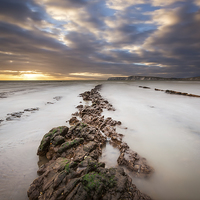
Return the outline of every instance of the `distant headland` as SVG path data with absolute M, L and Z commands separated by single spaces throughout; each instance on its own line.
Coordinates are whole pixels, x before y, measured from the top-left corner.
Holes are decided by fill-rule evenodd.
M 200 81 L 200 76 L 198 77 L 182 78 L 166 78 L 160 77 L 144 76 L 130 76 L 126 77 L 110 77 L 106 80 L 111 81 L 138 81 L 136 80 L 145 81 Z

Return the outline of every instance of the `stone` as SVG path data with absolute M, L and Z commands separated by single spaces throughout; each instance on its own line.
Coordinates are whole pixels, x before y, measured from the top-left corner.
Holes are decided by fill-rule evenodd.
M 36 108 L 32 108 L 24 109 L 24 111 L 28 111 L 29 112 L 34 111 L 38 111 L 39 109 L 37 106 Z
M 83 150 L 89 153 L 90 152 L 92 151 L 98 146 L 96 142 L 90 141 L 88 144 L 84 145 Z
M 141 88 L 146 89 L 150 89 L 150 87 L 144 86 L 138 86 Z
M 34 180 L 27 192 L 29 200 L 34 200 L 38 199 L 42 200 L 49 199 L 49 200 L 74 199 L 78 200 L 107 199 L 109 198 L 119 200 L 119 199 L 152 200 L 149 196 L 141 193 L 131 181 L 126 174 L 122 168 L 105 168 L 105 164 L 91 161 L 92 162 L 88 162 L 87 168 L 82 170 L 83 171 L 76 172 L 77 165 L 64 158 L 59 158 L 53 162 L 47 163 L 43 168 L 43 174 Z
M 137 177 L 147 177 L 153 173 L 154 169 L 148 165 L 147 164 L 146 159 L 141 157 L 137 153 L 133 151 L 128 148 L 129 149 L 123 150 L 117 160 L 118 164 L 124 166 L 126 166 L 130 171 L 134 172 Z
M 72 117 L 69 121 L 69 124 L 72 125 L 73 125 L 79 122 L 79 121 L 76 117 Z
M 38 148 L 37 155 L 44 156 L 48 151 L 50 144 L 53 143 L 55 137 L 56 139 L 56 136 L 65 136 L 67 133 L 69 129 L 69 128 L 65 126 L 61 126 L 56 128 L 51 129 L 48 133 L 44 135 L 41 142 L 39 147 Z
M 82 138 L 77 138 L 71 141 L 67 142 L 66 142 L 61 145 L 58 150 L 58 153 L 61 153 L 73 147 L 74 146 L 76 146 L 83 143 L 84 141 L 84 139 Z
M 55 145 L 59 145 L 65 142 L 65 140 L 63 136 L 59 135 L 55 137 L 53 141 L 54 146 Z

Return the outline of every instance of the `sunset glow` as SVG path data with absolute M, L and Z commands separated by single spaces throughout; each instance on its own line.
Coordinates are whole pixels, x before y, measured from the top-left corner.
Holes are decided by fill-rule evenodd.
M 24 80 L 39 80 L 44 79 L 45 76 L 42 74 L 22 74 L 22 75 L 24 78 Z
M 56 78 L 52 76 L 45 74 L 40 73 L 42 72 L 30 71 L 20 71 L 4 70 L 0 70 L 0 80 L 56 80 Z

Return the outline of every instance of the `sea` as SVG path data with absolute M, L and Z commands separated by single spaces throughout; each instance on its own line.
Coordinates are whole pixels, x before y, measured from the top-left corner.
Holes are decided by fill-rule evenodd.
M 200 98 L 178 95 L 167 94 L 163 91 L 156 91 L 155 88 L 166 90 L 173 90 L 193 94 L 200 95 L 200 82 L 196 81 L 191 82 L 187 81 L 132 81 L 128 82 L 124 81 L 0 81 L 0 200 L 28 200 L 27 191 L 34 179 L 38 177 L 37 173 L 38 165 L 41 161 L 37 154 L 37 149 L 44 134 L 54 127 L 61 126 L 69 126 L 67 121 L 71 118 L 71 114 L 77 111 L 76 106 L 80 104 L 87 105 L 88 103 L 83 101 L 79 94 L 85 91 L 91 90 L 96 84 L 102 84 L 101 95 L 111 103 L 116 110 L 112 111 L 103 110 L 103 115 L 122 122 L 121 127 L 117 127 L 117 132 L 124 135 L 123 140 L 129 145 L 131 149 L 147 159 L 148 164 L 154 168 L 154 172 L 149 178 L 137 178 L 132 173 L 125 170 L 131 177 L 133 182 L 141 192 L 146 193 L 155 200 L 199 200 L 200 194 L 199 185 L 200 187 Z M 117 160 L 120 152 L 108 143 L 103 150 L 100 160 L 106 163 L 106 167 L 118 167 Z M 145 89 L 138 86 L 146 86 L 151 89 Z

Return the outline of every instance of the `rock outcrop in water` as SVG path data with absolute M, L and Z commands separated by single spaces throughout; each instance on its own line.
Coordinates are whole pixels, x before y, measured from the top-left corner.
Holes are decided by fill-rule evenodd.
M 67 126 L 63 126 L 51 129 L 48 133 L 44 135 L 37 152 L 38 156 L 46 156 L 49 162 L 41 166 L 38 171 L 39 177 L 33 181 L 27 193 L 30 200 L 42 200 L 46 199 L 53 200 L 70 200 L 101 199 L 106 200 L 111 199 L 115 200 L 119 199 L 150 200 L 150 197 L 140 192 L 132 182 L 121 167 L 117 168 L 105 168 L 105 164 L 98 161 L 100 154 L 101 156 L 103 146 L 109 137 L 110 139 L 110 143 L 119 149 L 120 155 L 117 161 L 119 165 L 125 166 L 136 175 L 142 177 L 150 175 L 153 171 L 153 168 L 148 165 L 146 160 L 130 149 L 128 145 L 122 141 L 123 135 L 116 132 L 115 126 L 121 125 L 121 121 L 116 121 L 111 118 L 105 118 L 101 115 L 104 109 L 115 111 L 115 109 L 107 100 L 103 99 L 99 92 L 101 85 L 98 85 L 93 89 L 80 94 L 85 101 L 92 101 L 92 106 L 84 106 L 80 105 L 76 108 L 80 111 L 75 115 L 81 119 L 80 120 L 73 116 L 69 121 L 72 126 L 69 129 Z
M 155 87 L 155 91 L 162 91 L 168 94 L 183 95 L 183 96 L 196 97 L 200 97 L 200 95 L 190 94 L 188 93 L 180 92 L 172 90 L 164 90 L 156 88 Z M 150 87 L 144 86 L 139 86 L 140 88 L 147 89 L 152 89 Z
M 180 95 L 194 97 L 200 97 L 200 95 L 191 94 L 187 93 L 179 92 L 171 90 L 165 90 L 165 93 L 172 94 Z

